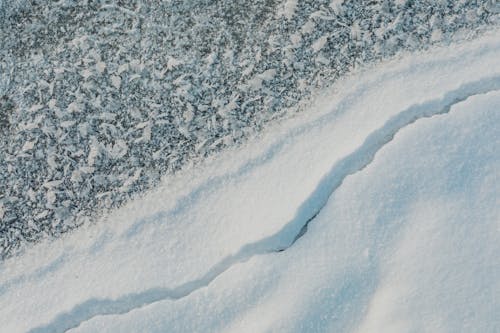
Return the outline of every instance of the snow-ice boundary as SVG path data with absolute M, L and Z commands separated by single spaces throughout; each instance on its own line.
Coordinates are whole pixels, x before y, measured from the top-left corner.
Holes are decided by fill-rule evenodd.
M 370 134 L 361 146 L 353 152 L 335 164 L 325 176 L 314 191 L 298 209 L 294 218 L 275 234 L 253 243 L 244 245 L 236 254 L 228 256 L 214 266 L 200 278 L 185 283 L 174 288 L 152 288 L 140 293 L 136 293 L 125 295 L 116 299 L 90 299 L 74 307 L 70 312 L 58 315 L 50 324 L 31 329 L 29 333 L 62 332 L 77 327 L 82 323 L 97 316 L 120 314 L 124 314 L 136 309 L 165 300 L 176 300 L 187 296 L 199 289 L 207 286 L 220 275 L 234 265 L 248 261 L 251 257 L 285 251 L 306 233 L 308 225 L 321 210 L 331 196 L 342 184 L 345 178 L 362 170 L 372 162 L 377 152 L 393 139 L 396 134 L 407 126 L 421 119 L 449 113 L 453 106 L 473 96 L 500 90 L 500 76 L 493 76 L 463 85 L 457 89 L 446 93 L 443 98 L 411 106 L 393 117 L 380 128 Z
M 62 330 L 66 326 L 75 326 L 95 316 L 124 313 L 166 299 L 179 299 L 209 284 L 225 271 L 234 265 L 259 255 L 285 250 L 304 234 L 308 224 L 323 205 L 320 200 L 324 203 L 349 174 L 356 173 L 370 163 L 378 151 L 389 142 L 400 129 L 420 119 L 430 117 L 437 114 L 449 112 L 451 106 L 473 95 L 498 90 L 499 76 L 498 71 L 493 71 L 496 75 L 490 77 L 484 72 L 482 77 L 476 77 L 468 82 L 465 76 L 461 87 L 445 90 L 430 100 L 403 108 L 403 112 L 393 113 L 393 117 L 380 123 L 378 129 L 373 128 L 358 147 L 353 147 L 347 156 L 334 163 L 312 194 L 305 198 L 293 218 L 279 231 L 257 241 L 248 241 L 229 255 L 217 261 L 207 270 L 198 272 L 200 278 L 196 278 L 172 288 L 151 288 L 151 282 L 144 292 L 127 292 L 121 297 L 89 297 L 85 300 L 76 300 L 76 306 L 71 305 L 72 309 L 55 311 L 55 319 L 42 325 L 34 322 L 31 331 L 36 332 Z M 141 233 L 141 229 L 147 224 L 154 229 L 159 226 L 160 217 L 171 217 L 168 212 L 177 210 L 179 212 L 192 206 L 185 203 L 196 203 L 204 194 L 203 186 L 207 191 L 214 186 L 220 190 L 228 178 L 241 176 L 245 172 L 273 159 L 285 145 L 287 136 L 320 128 L 322 123 L 327 121 L 334 122 L 338 115 L 348 111 L 353 98 L 373 85 L 384 84 L 392 76 L 414 70 L 411 62 L 402 69 L 385 71 L 370 81 L 363 79 L 364 83 L 357 85 L 353 94 L 341 95 L 344 97 L 334 109 L 310 122 L 301 121 L 283 136 L 279 136 L 279 141 L 262 154 L 237 167 L 235 171 L 225 172 L 220 175 L 190 189 L 187 196 L 180 197 L 173 209 L 164 210 L 156 214 L 157 208 L 149 217 L 137 219 L 130 229 L 130 219 L 126 224 L 126 232 L 122 234 L 122 241 L 126 242 L 131 235 Z M 71 262 L 74 255 L 79 255 L 76 251 L 65 251 L 50 260 L 42 260 L 31 272 L 22 257 L 18 258 L 21 263 L 14 270 L 24 267 L 18 274 L 12 274 L 13 260 L 9 266 L 0 263 L 0 269 L 8 276 L 15 278 L 7 279 L 0 286 L 0 296 L 12 291 L 26 283 L 41 281 Z M 482 55 L 498 54 L 498 47 L 495 40 L 493 43 L 482 45 L 474 50 L 467 48 L 452 56 L 447 55 L 447 59 L 452 62 L 469 53 L 480 60 Z M 109 243 L 109 238 L 101 231 L 91 247 L 90 254 L 100 249 L 101 243 Z M 59 247 L 60 242 L 49 244 L 41 244 L 26 253 L 30 258 L 37 252 Z M 418 66 L 433 69 L 436 64 L 445 65 L 444 59 L 435 60 Z M 79 232 L 75 232 L 74 236 L 83 235 Z M 98 232 L 103 228 L 94 227 Z

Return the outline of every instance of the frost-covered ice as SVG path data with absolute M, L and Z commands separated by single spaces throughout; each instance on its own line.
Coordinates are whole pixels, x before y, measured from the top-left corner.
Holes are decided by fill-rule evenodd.
M 0 0 L 0 208 L 0 257 L 16 252 L 20 243 L 34 242 L 46 236 L 57 236 L 78 226 L 108 208 L 121 205 L 132 196 L 158 184 L 161 175 L 172 173 L 188 163 L 243 141 L 273 120 L 292 113 L 319 88 L 327 86 L 355 67 L 389 58 L 402 51 L 410 51 L 471 38 L 500 24 L 497 1 L 442 1 L 420 0 L 404 1 L 276 0 L 171 1 L 157 0 L 83 1 Z
M 271 128 L 238 149 L 166 178 L 160 188 L 126 205 L 96 225 L 84 227 L 53 242 L 40 243 L 21 256 L 0 263 L 0 327 L 9 332 L 359 332 L 472 332 L 496 332 L 500 330 L 500 266 L 497 261 L 500 254 L 500 130 L 500 35 L 497 30 L 488 37 L 399 59 L 344 80 L 325 93 L 312 109 Z

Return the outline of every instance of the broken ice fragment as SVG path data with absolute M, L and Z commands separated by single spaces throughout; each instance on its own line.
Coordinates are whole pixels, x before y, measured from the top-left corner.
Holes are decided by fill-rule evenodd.
M 51 189 L 56 187 L 60 185 L 60 184 L 64 182 L 61 180 L 56 180 L 52 181 L 49 181 L 44 183 L 43 186 L 44 187 L 47 189 Z
M 116 114 L 115 114 L 108 112 L 103 112 L 99 114 L 97 118 L 102 120 L 113 121 L 116 119 Z
M 311 47 L 315 53 L 321 50 L 327 42 L 328 40 L 328 36 L 324 35 L 315 41 L 311 46 Z
M 35 218 L 36 220 L 40 220 L 44 218 L 49 214 L 47 210 L 44 210 L 44 211 L 36 215 Z
M 149 125 L 151 123 L 148 121 L 144 122 L 142 122 L 137 124 L 136 127 L 138 129 L 142 129 Z
M 49 104 L 47 104 L 50 109 L 54 109 L 54 108 L 56 105 L 57 101 L 55 99 L 51 99 L 48 103 Z
M 119 75 L 124 72 L 129 70 L 129 65 L 127 64 L 123 64 L 119 66 L 117 70 L 117 74 Z
M 106 64 L 104 62 L 100 61 L 96 63 L 96 68 L 98 72 L 102 74 L 105 70 L 106 68 Z
M 172 57 L 170 57 L 167 63 L 167 69 L 170 70 L 175 68 L 182 64 L 182 61 L 179 60 Z
M 128 147 L 125 141 L 120 139 L 120 140 L 115 141 L 117 142 L 109 149 L 108 148 L 108 152 L 112 158 L 117 159 L 121 158 L 126 155 L 128 151 Z
M 63 128 L 68 128 L 72 126 L 77 122 L 74 121 L 63 121 L 65 122 L 61 122 L 60 126 Z
M 46 195 L 46 199 L 48 204 L 50 205 L 54 204 L 57 198 L 55 192 L 49 190 Z
M 130 177 L 123 183 L 123 187 L 128 187 L 134 183 L 139 179 L 142 172 L 142 168 L 140 168 L 135 171 L 133 176 Z
M 25 152 L 33 149 L 35 145 L 36 141 L 27 141 L 23 146 L 21 150 L 23 151 L 21 152 Z
M 432 31 L 430 41 L 432 42 L 436 42 L 442 40 L 443 36 L 441 29 L 437 28 Z
M 187 108 L 183 115 L 186 122 L 188 122 L 188 123 L 192 121 L 194 117 L 194 108 L 189 102 L 187 105 Z
M 53 169 L 57 168 L 58 164 L 57 164 L 55 155 L 53 154 L 52 154 L 47 157 L 47 163 L 51 169 Z
M 111 81 L 113 86 L 117 89 L 119 89 L 121 86 L 121 78 L 118 76 L 114 75 L 112 76 L 111 77 Z
M 79 124 L 78 126 L 78 130 L 81 136 L 86 137 L 88 134 L 88 124 L 86 123 L 82 123 L 84 124 Z
M 85 80 L 88 79 L 91 75 L 92 77 L 92 71 L 89 70 L 89 69 L 85 69 L 81 71 L 80 70 L 80 74 Z
M 143 129 L 142 141 L 145 142 L 149 142 L 151 139 L 151 126 L 149 125 Z
M 89 153 L 87 158 L 87 162 L 89 166 L 93 166 L 95 163 L 96 159 L 99 154 L 99 144 L 95 141 L 91 144 Z
M 67 108 L 67 111 L 72 113 L 74 112 L 78 112 L 80 111 L 80 107 L 77 102 L 73 102 L 69 104 Z
M 79 170 L 74 170 L 72 173 L 71 178 L 70 178 L 73 183 L 78 183 L 82 181 L 83 179 L 81 175 L 82 172 Z
M 34 202 L 36 199 L 36 195 L 35 191 L 32 191 L 34 190 L 30 188 L 26 193 L 28 197 L 30 200 L 30 201 Z
M 343 0 L 332 0 L 329 6 L 332 8 L 335 13 L 339 14 Z
M 295 14 L 297 6 L 297 0 L 288 0 L 284 3 L 282 11 L 280 14 L 289 20 L 292 19 Z
M 39 104 L 38 104 L 31 106 L 32 107 L 28 110 L 31 112 L 35 112 L 43 108 L 43 105 Z

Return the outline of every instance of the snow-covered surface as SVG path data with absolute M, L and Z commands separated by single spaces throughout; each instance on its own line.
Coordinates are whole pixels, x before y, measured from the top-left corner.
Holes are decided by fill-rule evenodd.
M 0 258 L 22 251 L 22 245 L 62 234 L 84 224 L 158 184 L 162 175 L 171 174 L 188 164 L 244 141 L 272 122 L 301 109 L 303 101 L 355 68 L 393 57 L 398 53 L 425 49 L 433 45 L 446 45 L 455 40 L 468 40 L 500 25 L 499 1 L 367 0 L 217 0 L 166 1 L 162 0 L 0 0 Z
M 494 33 L 476 41 L 402 58 L 339 82 L 310 111 L 273 127 L 239 149 L 165 179 L 160 188 L 118 210 L 105 221 L 78 230 L 55 241 L 39 244 L 20 256 L 0 263 L 0 327 L 7 332 L 265 332 L 323 332 L 500 331 L 500 292 L 500 179 L 500 116 L 500 34 Z

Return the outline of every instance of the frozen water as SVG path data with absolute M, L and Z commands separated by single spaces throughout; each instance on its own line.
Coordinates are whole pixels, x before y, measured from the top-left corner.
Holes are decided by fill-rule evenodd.
M 498 300 L 500 268 L 496 263 L 500 250 L 499 228 L 500 164 L 498 127 L 500 95 L 500 35 L 494 30 L 491 35 L 471 42 L 407 56 L 345 79 L 326 92 L 310 110 L 266 129 L 257 139 L 167 178 L 158 189 L 126 205 L 96 225 L 83 227 L 57 240 L 42 243 L 0 264 L 0 327 L 9 332 L 93 332 L 97 331 L 150 332 L 253 332 L 276 331 L 284 332 L 475 331 L 494 332 L 500 329 Z
M 132 196 L 158 184 L 161 176 L 169 174 L 220 150 L 242 142 L 272 121 L 290 116 L 296 110 L 306 109 L 301 104 L 321 88 L 329 85 L 355 67 L 392 57 L 399 52 L 426 48 L 435 43 L 446 45 L 451 41 L 469 39 L 499 25 L 495 1 L 333 1 L 329 0 L 281 1 L 139 1 L 66 1 L 0 0 L 0 202 L 3 208 L 3 216 L 0 222 L 0 256 L 14 253 L 21 243 L 34 242 L 46 236 L 58 236 L 103 213 L 106 209 L 120 206 Z M 62 181 L 49 192 L 41 185 L 51 181 Z

